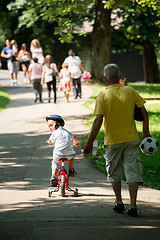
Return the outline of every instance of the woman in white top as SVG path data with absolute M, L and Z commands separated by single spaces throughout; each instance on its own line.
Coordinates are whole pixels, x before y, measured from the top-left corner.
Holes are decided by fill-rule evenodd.
M 77 99 L 78 95 L 81 99 L 82 94 L 81 87 L 81 73 L 84 72 L 80 58 L 77 56 L 75 56 L 75 52 L 73 50 L 69 50 L 68 54 L 69 56 L 65 59 L 64 63 L 67 63 L 68 64 L 69 72 L 71 72 L 71 76 L 73 80 L 72 84 L 73 88 L 73 94 L 75 99 Z
M 69 95 L 70 89 L 72 85 L 72 81 L 71 74 L 68 69 L 68 65 L 67 63 L 63 63 L 62 65 L 62 69 L 60 70 L 60 74 L 59 74 L 61 87 L 59 87 L 63 90 L 66 101 L 69 102 Z
M 43 85 L 44 82 L 46 82 L 48 91 L 48 100 L 49 104 L 51 100 L 51 87 L 53 87 L 54 97 L 54 103 L 56 103 L 56 77 L 58 74 L 58 72 L 57 65 L 55 64 L 51 55 L 46 55 L 45 60 L 45 61 L 42 72 L 41 84 Z
M 38 59 L 38 63 L 43 64 L 44 62 L 43 51 L 40 45 L 40 43 L 37 39 L 33 39 L 31 43 L 30 50 L 32 55 L 32 59 L 36 57 Z
M 24 75 L 24 82 L 27 83 L 27 74 L 30 63 L 31 57 L 31 55 L 27 48 L 27 46 L 24 42 L 21 47 L 21 49 L 19 53 L 18 58 L 21 62 L 22 60 L 22 63 L 21 64 Z

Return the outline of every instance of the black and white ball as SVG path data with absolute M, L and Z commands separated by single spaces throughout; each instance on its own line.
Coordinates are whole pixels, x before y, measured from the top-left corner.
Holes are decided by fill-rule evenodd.
M 158 143 L 156 139 L 151 137 L 148 137 L 144 138 L 140 145 L 140 148 L 143 153 L 147 155 L 150 155 L 156 153 L 158 150 Z

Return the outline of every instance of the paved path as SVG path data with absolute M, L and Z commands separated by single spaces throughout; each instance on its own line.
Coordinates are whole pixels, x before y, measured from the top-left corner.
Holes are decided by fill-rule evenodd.
M 71 187 L 78 187 L 79 191 L 79 197 L 75 198 L 72 193 L 67 193 L 66 197 L 62 198 L 59 193 L 55 193 L 50 199 L 48 196 L 49 179 L 51 172 L 50 165 L 52 153 L 52 148 L 44 143 L 49 135 L 45 120 L 46 115 L 56 113 L 63 116 L 66 122 L 65 128 L 76 134 L 80 139 L 88 133 L 88 130 L 83 123 L 83 119 L 89 114 L 89 110 L 82 105 L 89 97 L 92 91 L 83 83 L 83 99 L 74 100 L 72 96 L 69 103 L 65 103 L 62 93 L 58 92 L 58 97 L 57 104 L 51 103 L 47 104 L 47 93 L 45 88 L 43 94 L 44 103 L 42 104 L 33 102 L 34 97 L 32 86 L 23 84 L 22 73 L 19 74 L 18 87 L 10 87 L 8 72 L 0 70 L 0 84 L 6 87 L 11 95 L 11 100 L 7 107 L 0 114 L 0 216 L 0 240 L 41 240 L 56 239 L 99 240 L 99 239 L 148 240 L 152 239 L 158 240 L 160 235 L 160 192 L 152 189 L 141 187 L 138 196 L 138 205 L 143 213 L 140 218 L 132 218 L 124 214 L 117 214 L 112 211 L 112 208 L 115 198 L 110 185 L 106 180 L 106 176 L 95 168 L 85 156 L 79 156 L 76 160 L 75 165 L 78 175 L 69 182 Z M 122 194 L 126 206 L 128 206 L 129 200 L 128 191 L 124 183 Z

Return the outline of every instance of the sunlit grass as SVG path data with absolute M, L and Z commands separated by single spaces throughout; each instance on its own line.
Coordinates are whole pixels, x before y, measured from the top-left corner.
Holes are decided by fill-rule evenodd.
M 160 84 L 143 84 L 129 83 L 128 85 L 132 86 L 136 91 L 138 91 L 141 96 L 145 98 L 160 98 Z
M 1 112 L 4 108 L 9 102 L 9 97 L 10 99 L 9 94 L 5 89 L 0 86 L 0 110 Z

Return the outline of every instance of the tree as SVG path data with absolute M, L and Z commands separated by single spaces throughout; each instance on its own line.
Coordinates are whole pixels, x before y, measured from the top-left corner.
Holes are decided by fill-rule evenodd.
M 22 26 L 28 27 L 32 27 L 38 19 L 42 19 L 47 21 L 51 23 L 55 23 L 56 27 L 52 30 L 54 33 L 59 35 L 59 39 L 62 43 L 66 42 L 71 43 L 73 39 L 73 34 L 76 30 L 77 26 L 81 26 L 85 20 L 89 21 L 93 19 L 91 12 L 93 12 L 94 2 L 96 1 L 89 0 L 85 0 L 80 1 L 76 0 L 33 0 L 17 0 L 10 3 L 8 6 L 9 9 L 16 12 L 19 12 L 20 16 L 19 17 L 19 28 L 24 27 Z
M 110 62 L 111 50 L 111 35 L 110 18 L 111 10 L 105 9 L 104 4 L 102 0 L 81 0 L 83 1 L 76 0 L 72 0 L 68 1 L 64 0 L 23 0 L 21 1 L 17 0 L 9 5 L 9 9 L 20 13 L 19 22 L 19 27 L 22 28 L 25 24 L 25 27 L 32 27 L 38 19 L 43 19 L 56 25 L 56 26 L 53 30 L 54 34 L 59 36 L 59 40 L 63 43 L 66 42 L 71 43 L 73 40 L 73 36 L 77 29 L 77 26 L 81 27 L 84 21 L 91 21 L 95 19 L 93 30 L 91 37 L 91 46 L 92 62 L 92 76 L 99 80 L 103 81 L 103 69 L 104 65 Z M 83 35 L 86 33 L 81 33 L 79 34 Z
M 13 29 L 17 27 L 18 23 L 18 19 L 15 13 L 11 12 L 8 10 L 6 5 L 10 3 L 12 1 L 10 0 L 1 0 L 0 9 L 0 53 L 5 46 L 5 43 L 6 39 L 13 39 Z M 5 58 L 1 58 L 0 56 L 0 62 L 2 62 L 2 68 L 7 68 L 7 60 Z
M 11 9 L 16 13 L 20 14 L 19 21 L 19 27 L 33 27 L 37 21 L 44 20 L 50 23 L 53 23 L 55 27 L 51 30 L 56 36 L 57 34 L 59 39 L 62 43 L 66 42 L 70 43 L 74 42 L 74 34 L 77 30 L 77 26 L 81 27 L 84 21 L 89 21 L 94 20 L 93 31 L 91 34 L 91 56 L 92 70 L 91 74 L 94 79 L 102 81 L 103 79 L 103 66 L 110 62 L 111 50 L 111 14 L 112 8 L 117 8 L 122 6 L 123 4 L 125 12 L 129 5 L 132 11 L 133 6 L 130 2 L 136 2 L 132 4 L 137 4 L 138 1 L 140 7 L 141 5 L 144 10 L 147 3 L 147 7 L 151 9 L 158 8 L 158 0 L 151 1 L 135 0 L 80 0 L 35 0 L 16 0 L 9 5 L 9 9 Z M 154 49 L 155 45 L 151 42 L 147 38 L 146 41 L 140 44 L 148 47 L 150 43 L 150 51 L 152 51 L 152 56 L 150 55 L 154 60 Z M 153 75 L 156 69 L 155 68 L 152 72 L 153 66 L 151 70 L 147 75 Z M 146 61 L 146 69 L 149 69 Z M 86 34 L 82 32 L 79 34 L 83 35 Z M 126 22 L 130 19 L 126 17 Z M 144 51 L 146 54 L 146 59 L 148 52 Z M 134 13 L 138 15 L 139 11 Z M 133 39 L 128 37 L 129 41 Z M 152 76 L 152 79 L 155 79 L 155 76 Z M 157 80 L 150 80 L 153 81 L 159 81 Z M 139 22 L 138 24 L 143 25 Z M 155 63 L 155 60 L 152 61 Z M 151 2 L 152 4 L 148 3 Z
M 111 9 L 104 9 L 104 5 L 102 1 L 98 1 L 95 7 L 95 20 L 93 28 L 93 31 L 91 35 L 91 62 L 92 76 L 100 81 L 103 81 L 103 69 L 106 64 L 110 63 L 111 55 Z
M 159 37 L 158 36 L 159 31 L 158 24 L 159 17 L 158 16 L 158 11 L 153 9 L 152 7 L 148 7 L 147 5 L 142 6 L 142 5 L 135 2 L 129 4 L 122 9 L 124 10 L 120 12 L 120 14 L 124 20 L 122 24 L 122 28 L 125 33 L 125 36 L 130 40 L 132 45 L 134 45 L 134 47 L 139 49 L 144 55 L 144 60 L 146 79 L 145 79 L 147 83 L 158 83 L 160 82 L 158 66 L 157 61 L 157 57 L 155 53 L 158 48 L 160 41 Z
M 57 58 L 53 59 L 60 64 L 62 63 L 61 59 L 65 59 L 63 58 L 67 56 L 62 52 L 67 52 L 68 46 L 67 47 L 64 43 L 64 51 L 62 51 L 62 46 L 59 40 L 57 34 L 55 37 L 54 32 L 54 30 L 57 25 L 56 23 L 49 22 L 46 20 L 42 19 L 42 17 L 37 18 L 37 20 L 34 19 L 34 24 L 31 24 L 31 26 L 26 27 L 22 15 L 22 9 L 19 9 L 20 6 L 18 4 L 18 10 L 14 9 L 13 11 L 9 11 L 7 7 L 7 5 L 12 1 L 10 0 L 1 0 L 0 11 L 0 52 L 5 45 L 5 40 L 9 38 L 10 39 L 14 39 L 17 41 L 19 49 L 21 48 L 21 43 L 26 43 L 29 49 L 31 42 L 33 38 L 38 38 L 38 40 L 40 35 L 40 41 L 44 51 L 44 54 L 50 54 L 54 53 L 54 56 L 58 56 L 58 60 Z M 6 59 L 2 58 L 1 59 L 3 68 L 6 68 Z M 28 22 L 32 22 L 32 18 L 29 14 L 30 18 L 25 17 L 27 18 Z M 21 17 L 22 17 L 21 21 L 18 21 L 20 16 Z
M 7 4 L 11 2 L 11 0 L 1 0 L 0 11 L 0 48 L 2 49 L 5 45 L 5 40 L 12 37 L 13 29 L 13 25 L 17 26 L 18 23 L 17 18 L 13 12 L 9 12 L 9 11 L 6 6 L 6 2 Z

